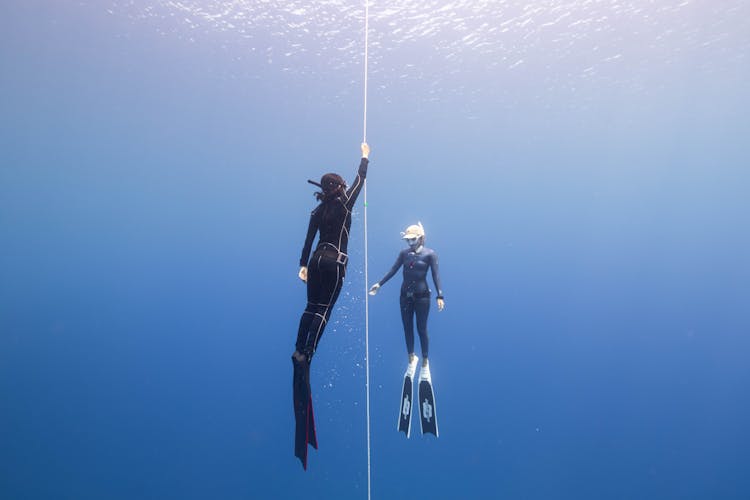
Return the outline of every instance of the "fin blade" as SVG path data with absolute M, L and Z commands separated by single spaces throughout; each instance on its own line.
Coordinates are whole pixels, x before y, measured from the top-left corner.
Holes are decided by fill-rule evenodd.
M 437 437 L 439 436 L 437 420 L 437 415 L 435 399 L 429 367 L 425 367 L 420 371 L 419 384 L 419 392 L 418 409 L 420 416 L 421 429 L 423 434 L 430 433 Z

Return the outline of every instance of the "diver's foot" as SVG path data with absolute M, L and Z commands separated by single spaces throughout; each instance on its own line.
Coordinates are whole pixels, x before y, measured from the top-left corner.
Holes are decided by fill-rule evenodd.
M 422 362 L 422 367 L 428 367 L 429 363 L 427 358 L 425 357 Z
M 418 360 L 417 356 L 412 352 L 409 356 L 409 363 L 405 375 L 406 376 L 413 380 L 418 364 Z

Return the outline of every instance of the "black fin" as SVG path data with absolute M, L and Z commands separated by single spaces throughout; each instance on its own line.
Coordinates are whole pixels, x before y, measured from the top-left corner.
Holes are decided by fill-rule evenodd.
M 293 383 L 293 401 L 295 416 L 295 456 L 301 460 L 304 471 L 307 467 L 307 448 L 312 439 L 313 447 L 317 448 L 317 441 L 314 428 L 314 424 L 312 412 L 312 401 L 309 377 L 309 363 L 306 361 L 299 361 L 292 355 L 292 360 L 294 368 Z

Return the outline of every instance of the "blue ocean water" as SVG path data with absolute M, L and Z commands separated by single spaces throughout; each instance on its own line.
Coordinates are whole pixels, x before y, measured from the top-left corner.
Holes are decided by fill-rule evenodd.
M 750 262 L 748 142 L 750 135 L 750 6 L 741 0 L 591 1 L 403 1 L 370 3 L 367 139 L 373 148 L 367 187 L 368 259 L 365 279 L 363 204 L 355 212 L 348 279 L 313 364 L 312 380 L 320 449 L 311 452 L 306 473 L 294 456 L 290 358 L 306 293 L 296 274 L 314 189 L 304 181 L 332 170 L 353 179 L 363 132 L 364 3 L 341 1 L 5 1 L 0 8 L 0 245 L 0 499 L 254 498 L 367 498 L 368 480 L 365 372 L 365 288 L 387 272 L 403 244 L 398 233 L 420 219 L 439 258 L 447 309 L 430 313 L 431 367 L 439 412 L 440 438 L 420 435 L 416 419 L 409 441 L 395 430 L 406 353 L 398 309 L 398 276 L 368 302 L 372 498 L 641 499 L 750 499 L 750 337 Z

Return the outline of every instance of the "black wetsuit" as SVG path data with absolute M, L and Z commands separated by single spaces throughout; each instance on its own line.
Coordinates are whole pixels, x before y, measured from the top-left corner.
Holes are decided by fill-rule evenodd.
M 295 453 L 306 470 L 308 445 L 317 448 L 310 383 L 310 362 L 314 354 L 342 287 L 348 259 L 347 250 L 353 207 L 366 179 L 368 161 L 365 157 L 361 159 L 356 178 L 346 192 L 334 198 L 323 201 L 311 213 L 309 225 L 299 264 L 308 268 L 307 281 L 307 305 L 300 319 L 295 349 L 306 357 L 301 361 L 292 356 L 294 369 L 293 384 L 293 400 L 296 422 Z M 317 248 L 310 257 L 312 244 L 316 234 L 320 234 Z
M 333 199 L 322 202 L 311 214 L 307 233 L 299 265 L 308 267 L 307 282 L 307 305 L 300 321 L 296 345 L 297 351 L 306 355 L 309 361 L 314 354 L 343 284 L 348 259 L 347 250 L 353 207 L 362 188 L 367 171 L 368 162 L 367 158 L 362 158 L 355 180 L 345 193 Z M 318 232 L 319 238 L 317 248 L 309 259 L 313 240 Z
M 433 250 L 422 246 L 417 253 L 411 248 L 402 250 L 392 268 L 378 283 L 382 286 L 403 266 L 403 281 L 401 289 L 400 302 L 401 315 L 404 328 L 407 350 L 410 355 L 414 352 L 414 317 L 416 316 L 417 329 L 419 335 L 423 358 L 427 359 L 429 352 L 429 341 L 427 329 L 427 320 L 429 312 L 431 291 L 428 286 L 426 277 L 428 269 L 431 270 L 433 281 L 437 290 L 437 298 L 443 299 L 443 294 L 439 274 L 438 256 Z

